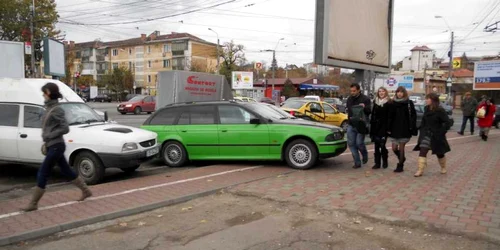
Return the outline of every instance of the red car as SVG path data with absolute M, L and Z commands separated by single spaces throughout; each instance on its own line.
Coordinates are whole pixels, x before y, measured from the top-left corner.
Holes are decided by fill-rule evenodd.
M 142 112 L 146 112 L 150 115 L 155 109 L 155 104 L 156 106 L 155 98 L 152 96 L 139 95 L 134 97 L 128 101 L 126 102 L 120 103 L 117 108 L 117 111 L 123 115 L 128 113 L 141 114 Z

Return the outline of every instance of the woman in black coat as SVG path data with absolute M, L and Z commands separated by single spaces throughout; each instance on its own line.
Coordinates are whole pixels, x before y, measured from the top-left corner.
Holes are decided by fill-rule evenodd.
M 445 154 L 451 150 L 446 138 L 446 134 L 450 126 L 449 119 L 447 113 L 440 105 L 439 96 L 436 94 L 431 93 L 426 96 L 426 105 L 420 128 L 420 133 L 418 143 L 413 151 L 420 151 L 418 161 L 418 170 L 414 176 L 418 177 L 422 176 L 427 164 L 427 155 L 430 149 L 432 150 L 432 154 L 436 154 L 440 165 L 442 174 L 446 174 L 446 161 Z
M 399 162 L 396 169 L 393 171 L 398 173 L 404 171 L 404 164 L 406 160 L 405 153 L 405 146 L 410 141 L 411 137 L 418 134 L 416 127 L 416 113 L 414 103 L 409 99 L 407 91 L 405 88 L 401 86 L 397 88 L 395 96 L 389 106 L 388 121 L 388 133 L 392 143 L 392 149 L 398 158 Z
M 388 167 L 388 151 L 386 147 L 387 135 L 388 120 L 389 98 L 387 89 L 383 87 L 380 87 L 377 92 L 377 96 L 375 98 L 373 102 L 373 106 L 370 123 L 370 134 L 372 142 L 375 144 L 374 152 L 375 164 L 371 169 L 379 169 L 381 166 L 381 162 L 384 169 Z

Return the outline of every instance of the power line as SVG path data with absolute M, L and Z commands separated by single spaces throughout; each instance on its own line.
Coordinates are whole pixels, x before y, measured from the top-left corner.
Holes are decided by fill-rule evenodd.
M 496 5 L 490 10 L 491 11 L 487 13 L 481 21 L 477 23 L 473 30 L 472 30 L 461 40 L 457 42 L 457 44 L 461 42 L 465 39 L 472 34 L 473 31 L 477 29 L 478 26 L 482 24 L 495 9 L 500 6 L 500 1 L 498 1 Z

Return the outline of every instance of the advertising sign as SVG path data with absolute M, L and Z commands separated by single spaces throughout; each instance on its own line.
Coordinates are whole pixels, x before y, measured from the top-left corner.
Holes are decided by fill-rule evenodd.
M 48 38 L 44 38 L 43 43 L 44 74 L 52 76 L 64 77 L 66 73 L 65 68 L 65 57 L 64 44 L 58 41 Z
M 2 55 L 2 59 L 0 61 L 0 78 L 25 78 L 25 68 L 24 55 L 25 51 L 24 44 L 20 42 L 0 41 L 0 55 Z
M 252 89 L 253 87 L 253 72 L 239 72 L 233 71 L 232 74 L 232 89 Z
M 481 61 L 475 63 L 474 77 L 473 90 L 500 90 L 500 61 Z
M 96 86 L 90 86 L 90 99 L 94 99 L 98 94 L 98 87 Z
M 390 91 L 395 91 L 398 87 L 402 86 L 403 87 L 409 91 L 413 91 L 414 87 L 414 76 L 412 75 L 391 75 L 384 83 L 384 87 L 388 89 Z
M 316 20 L 315 43 L 315 51 L 314 62 L 318 64 L 351 69 L 371 70 L 376 72 L 385 73 L 389 73 L 391 64 L 391 52 L 394 0 L 316 0 Z
M 256 62 L 254 66 L 255 69 L 257 70 L 261 70 L 263 68 L 263 64 L 260 62 Z

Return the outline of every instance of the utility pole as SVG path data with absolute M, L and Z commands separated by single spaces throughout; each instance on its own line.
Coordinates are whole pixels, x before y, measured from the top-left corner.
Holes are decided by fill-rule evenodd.
M 35 8 L 35 2 L 36 1 L 32 0 L 31 11 L 30 29 L 31 37 L 31 77 L 34 78 L 36 77 L 35 70 L 35 50 L 34 31 L 34 26 Z
M 218 33 L 211 28 L 209 28 L 207 29 L 215 33 L 217 37 L 217 73 L 219 73 L 220 69 L 220 42 Z
M 426 78 L 427 74 L 427 68 L 428 66 L 426 61 L 423 74 L 423 79 L 424 93 L 427 94 L 427 78 L 426 80 L 427 76 Z
M 276 54 L 276 52 L 277 51 L 273 50 L 273 54 L 272 67 L 272 90 L 274 94 L 275 84 L 275 73 L 277 65 L 276 56 L 275 58 Z
M 454 33 L 452 30 L 451 34 L 451 38 L 449 56 L 449 70 L 448 74 L 450 79 L 452 79 L 453 67 L 453 56 L 454 38 Z M 447 82 L 448 92 L 448 99 L 451 100 L 451 90 L 452 82 L 448 83 Z

